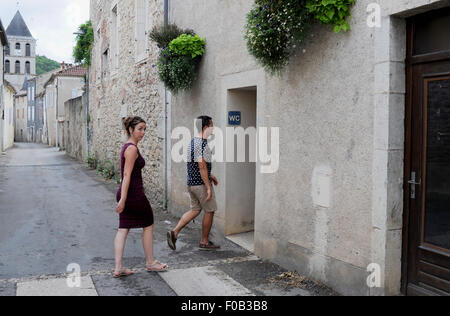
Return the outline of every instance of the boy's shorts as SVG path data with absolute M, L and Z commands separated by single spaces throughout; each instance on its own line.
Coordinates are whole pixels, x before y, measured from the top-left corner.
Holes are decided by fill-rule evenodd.
M 199 186 L 188 186 L 187 189 L 190 195 L 191 205 L 191 211 L 201 211 L 203 210 L 208 213 L 217 212 L 217 205 L 215 193 L 213 185 L 211 186 L 212 194 L 212 199 L 208 202 L 206 201 L 207 197 L 207 189 L 205 185 Z

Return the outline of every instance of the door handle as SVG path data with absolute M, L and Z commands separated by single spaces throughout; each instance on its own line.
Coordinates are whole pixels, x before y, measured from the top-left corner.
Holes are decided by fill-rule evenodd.
M 411 180 L 408 181 L 408 182 L 410 185 L 411 199 L 415 199 L 416 197 L 416 185 L 421 185 L 421 180 L 420 178 L 418 182 L 416 182 L 416 172 L 411 172 Z

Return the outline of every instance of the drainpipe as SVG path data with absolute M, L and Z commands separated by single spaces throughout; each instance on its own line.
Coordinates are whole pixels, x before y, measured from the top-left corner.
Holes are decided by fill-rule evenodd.
M 1 94 L 0 99 L 1 110 L 0 115 L 0 127 L 1 143 L 0 152 L 1 154 L 4 150 L 4 122 L 5 110 L 3 94 L 4 96 L 4 90 L 3 92 L 4 87 L 3 85 L 5 77 L 5 71 L 3 71 L 2 74 L 2 83 L 0 86 L 1 90 L 0 91 Z M 4 70 L 5 64 L 5 46 L 3 46 L 2 49 L 3 54 L 2 55 L 2 66 Z
M 89 115 L 89 68 L 88 71 L 86 78 L 86 155 L 87 153 L 86 159 L 88 159 L 89 155 L 89 132 L 90 132 L 89 128 L 89 124 L 87 121 L 87 119 Z
M 165 186 L 164 193 L 165 191 L 164 206 L 165 210 L 169 209 L 168 208 L 168 160 L 169 152 L 168 143 L 169 145 L 168 138 L 168 91 L 166 87 L 164 87 L 165 92 L 164 107 L 165 130 L 165 160 L 164 165 L 165 171 L 164 169 L 165 177 L 164 175 L 165 181 Z M 169 0 L 164 0 L 164 26 L 167 27 L 169 22 Z

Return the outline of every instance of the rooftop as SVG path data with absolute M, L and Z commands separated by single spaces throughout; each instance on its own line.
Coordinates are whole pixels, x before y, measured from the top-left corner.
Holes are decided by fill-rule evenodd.
M 7 36 L 16 36 L 27 37 L 32 38 L 33 37 L 26 24 L 20 12 L 18 11 L 17 11 L 6 31 Z

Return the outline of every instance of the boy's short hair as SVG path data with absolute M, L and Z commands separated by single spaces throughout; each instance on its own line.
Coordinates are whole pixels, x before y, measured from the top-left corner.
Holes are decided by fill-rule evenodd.
M 210 126 L 212 119 L 211 117 L 207 116 L 199 116 L 196 120 L 195 124 L 197 129 L 197 131 L 202 132 L 204 131 L 204 129 Z

